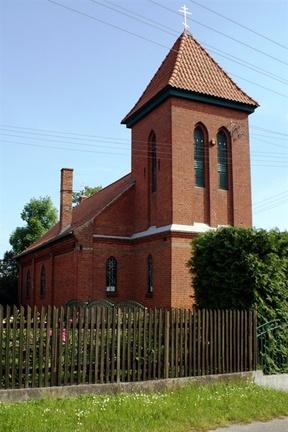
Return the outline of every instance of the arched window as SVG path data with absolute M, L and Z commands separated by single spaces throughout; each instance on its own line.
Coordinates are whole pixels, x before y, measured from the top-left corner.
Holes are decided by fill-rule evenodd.
M 195 185 L 199 187 L 205 187 L 205 157 L 204 138 L 204 134 L 202 128 L 198 126 L 198 127 L 195 128 L 194 133 L 194 159 L 195 181 Z
M 153 293 L 153 259 L 151 255 L 148 255 L 147 260 L 147 292 L 151 294 Z
M 157 155 L 156 136 L 153 130 L 150 134 L 149 139 L 149 145 L 148 158 L 150 166 L 150 182 L 151 192 L 155 192 L 157 189 Z
M 40 277 L 40 296 L 43 297 L 45 296 L 46 288 L 46 271 L 44 265 L 42 265 Z
M 31 279 L 30 270 L 28 270 L 28 272 L 26 274 L 26 286 L 25 288 L 26 292 L 26 298 L 30 298 L 31 292 Z
M 226 190 L 229 188 L 228 179 L 228 141 L 227 134 L 222 130 L 220 130 L 217 135 L 217 148 L 218 170 L 218 184 L 220 189 Z
M 106 291 L 109 292 L 116 292 L 117 288 L 117 260 L 112 256 L 107 259 L 106 264 Z

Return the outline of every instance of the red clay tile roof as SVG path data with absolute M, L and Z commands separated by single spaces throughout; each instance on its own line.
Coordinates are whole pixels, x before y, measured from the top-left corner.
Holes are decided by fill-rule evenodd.
M 55 225 L 46 233 L 42 237 L 27 248 L 20 254 L 17 256 L 19 257 L 49 242 L 67 235 L 77 228 L 93 219 L 96 216 L 102 212 L 111 202 L 115 200 L 133 185 L 135 182 L 132 177 L 131 172 L 129 174 L 123 177 L 82 201 L 78 206 L 73 208 L 72 213 L 72 224 L 64 231 L 60 232 L 60 224 L 59 222 Z
M 162 90 L 168 86 L 178 89 L 190 91 L 235 102 L 251 105 L 257 107 L 258 103 L 242 91 L 200 44 L 195 40 L 191 34 L 183 32 L 177 40 L 138 101 L 132 109 L 121 122 L 124 123 L 134 114 Z

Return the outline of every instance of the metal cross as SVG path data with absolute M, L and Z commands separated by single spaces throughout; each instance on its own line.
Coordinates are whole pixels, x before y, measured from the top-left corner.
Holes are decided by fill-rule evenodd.
M 185 32 L 189 27 L 189 25 L 187 23 L 187 15 L 191 15 L 192 14 L 188 11 L 188 7 L 185 6 L 187 5 L 183 5 L 179 10 L 180 13 L 184 15 L 184 21 L 183 23 Z

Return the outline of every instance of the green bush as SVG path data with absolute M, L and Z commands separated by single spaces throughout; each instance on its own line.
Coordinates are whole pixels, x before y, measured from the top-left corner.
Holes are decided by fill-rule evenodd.
M 189 267 L 193 277 L 193 286 L 195 290 L 196 303 L 201 308 L 257 309 L 259 326 L 272 321 L 276 323 L 279 328 L 268 334 L 265 353 L 266 371 L 288 371 L 288 326 L 288 232 L 270 231 L 240 228 L 223 228 L 203 234 L 192 242 L 192 256 L 189 262 Z

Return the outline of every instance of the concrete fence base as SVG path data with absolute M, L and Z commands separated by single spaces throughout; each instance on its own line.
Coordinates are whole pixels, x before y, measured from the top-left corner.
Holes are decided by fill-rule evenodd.
M 58 398 L 75 397 L 86 394 L 106 394 L 129 393 L 154 392 L 169 390 L 174 390 L 182 387 L 188 384 L 197 384 L 201 385 L 210 384 L 216 382 L 223 382 L 228 383 L 240 380 L 251 382 L 253 381 L 253 372 L 243 372 L 241 373 L 236 373 L 216 375 L 207 375 L 194 377 L 176 378 L 135 382 L 103 384 L 85 384 L 66 386 L 33 388 L 11 389 L 0 390 L 0 402 L 13 402 L 44 399 L 49 398 Z
M 286 374 L 264 375 L 262 371 L 258 370 L 253 373 L 253 381 L 257 384 L 266 387 L 275 388 L 273 389 L 288 391 L 288 374 Z

